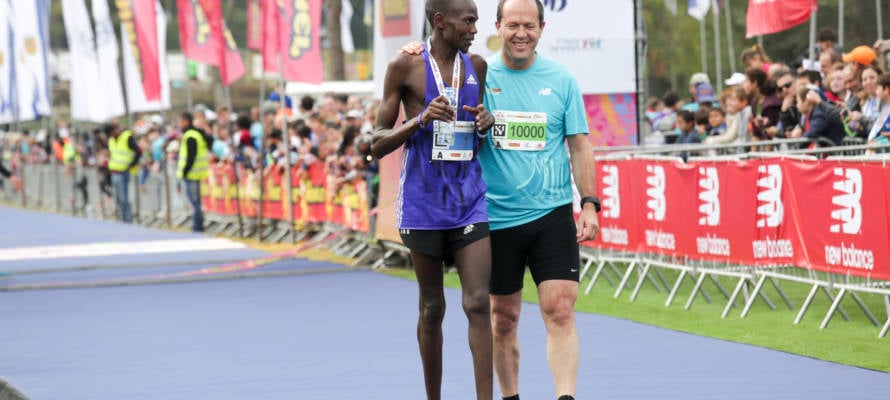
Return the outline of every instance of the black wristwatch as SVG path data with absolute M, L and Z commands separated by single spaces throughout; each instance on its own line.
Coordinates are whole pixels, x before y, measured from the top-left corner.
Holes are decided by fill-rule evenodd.
M 580 205 L 582 209 L 586 203 L 593 203 L 595 208 L 595 212 L 599 213 L 601 209 L 601 202 L 599 198 L 595 196 L 587 196 L 580 199 Z

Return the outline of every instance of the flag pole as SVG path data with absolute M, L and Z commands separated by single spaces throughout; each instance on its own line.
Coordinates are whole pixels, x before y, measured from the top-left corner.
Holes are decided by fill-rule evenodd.
M 845 0 L 839 0 L 838 7 L 838 43 L 842 48 L 844 44 L 844 10 Z
M 293 204 L 294 206 L 293 197 L 292 178 L 290 151 L 290 137 L 287 130 L 286 94 L 283 64 L 283 57 L 280 50 L 278 56 L 279 78 L 279 83 L 281 87 L 280 101 L 282 112 L 282 138 L 285 149 L 284 153 L 285 159 L 285 176 L 287 191 L 287 198 L 286 202 L 288 211 L 288 217 L 289 225 L 288 227 L 291 244 L 295 243 L 296 232 L 295 226 Z
M 731 15 L 731 7 L 730 0 L 724 0 L 725 5 L 724 7 L 725 21 L 727 34 L 728 50 L 728 56 L 730 68 L 731 72 L 736 72 L 736 61 L 735 57 L 737 56 L 734 47 L 734 42 L 733 27 Z
M 706 40 L 706 35 L 704 19 L 703 17 L 700 21 L 700 43 L 701 65 L 701 72 L 707 73 L 707 68 L 706 45 L 707 47 Z
M 877 26 L 877 40 L 882 40 L 883 38 L 882 12 L 881 0 L 876 0 L 876 4 Z
M 717 84 L 716 86 L 717 92 L 716 92 L 718 99 L 721 92 L 722 94 L 723 88 L 721 50 L 720 23 L 718 13 L 718 5 L 716 0 L 712 0 L 712 13 L 714 26 L 715 54 L 716 74 L 715 78 Z
M 240 203 L 240 181 L 238 172 L 237 155 L 238 150 L 237 149 L 231 127 L 232 126 L 231 121 L 224 121 L 229 139 L 229 145 L 232 147 L 233 157 L 232 161 L 234 182 L 230 183 L 235 185 L 235 203 L 237 212 L 238 228 L 238 237 L 243 238 L 243 218 Z M 230 86 L 224 86 L 224 93 L 229 115 L 233 115 L 234 111 L 232 105 Z M 226 190 L 228 194 L 228 187 Z
M 812 10 L 810 20 L 809 43 L 809 58 L 810 62 L 815 61 L 815 54 L 816 32 L 816 23 L 817 11 L 814 6 Z

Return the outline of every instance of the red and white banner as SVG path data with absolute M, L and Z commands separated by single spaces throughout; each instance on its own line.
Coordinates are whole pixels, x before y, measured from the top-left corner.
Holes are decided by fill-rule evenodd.
M 279 2 L 275 0 L 263 0 L 262 8 L 263 22 L 263 43 L 262 48 L 263 70 L 267 72 L 279 72 L 279 61 L 283 67 L 284 80 L 319 84 L 322 83 L 324 74 L 321 51 L 320 37 L 321 17 L 321 0 Z
M 246 48 L 254 50 L 262 50 L 263 42 L 262 10 L 261 6 L 262 0 L 247 0 L 247 21 Z
M 210 65 L 216 65 L 219 59 L 217 46 L 214 42 L 209 22 L 203 9 L 197 0 L 177 0 L 178 18 L 178 23 L 181 47 L 186 57 L 191 60 Z
M 126 40 L 125 46 L 129 47 L 132 55 L 136 62 L 138 76 L 142 84 L 144 96 L 147 101 L 157 101 L 161 99 L 160 57 L 159 50 L 158 31 L 156 9 L 156 2 L 149 0 L 123 0 L 116 2 L 123 32 Z
M 215 51 L 216 59 L 215 65 L 219 68 L 222 83 L 227 86 L 244 76 L 246 70 L 236 44 L 232 35 L 225 23 L 223 17 L 221 0 L 199 0 L 201 7 L 203 10 L 210 28 L 210 32 L 211 42 Z
M 749 0 L 746 24 L 746 38 L 784 31 L 806 22 L 810 17 L 813 11 L 817 10 L 818 5 L 816 0 Z

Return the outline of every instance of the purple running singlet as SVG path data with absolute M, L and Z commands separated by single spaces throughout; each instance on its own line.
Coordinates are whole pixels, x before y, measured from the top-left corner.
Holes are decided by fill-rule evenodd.
M 475 131 L 475 116 L 463 110 L 462 106 L 476 107 L 479 103 L 480 84 L 470 59 L 465 53 L 459 53 L 465 72 L 464 80 L 458 92 L 457 119 L 452 130 L 448 124 L 431 123 L 414 133 L 404 144 L 398 203 L 397 225 L 399 229 L 439 230 L 457 228 L 480 222 L 488 222 L 485 197 L 486 188 L 477 156 L 480 141 Z M 425 105 L 440 95 L 438 85 L 431 66 L 428 46 L 424 44 L 422 54 L 426 64 L 426 84 Z M 449 84 L 446 88 L 446 95 L 453 98 L 453 89 Z

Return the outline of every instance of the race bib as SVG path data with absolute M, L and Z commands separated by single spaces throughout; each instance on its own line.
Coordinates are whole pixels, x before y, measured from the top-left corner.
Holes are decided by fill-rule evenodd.
M 546 144 L 546 135 L 547 117 L 546 113 L 496 110 L 492 113 L 495 119 L 491 135 L 496 149 L 526 151 L 539 151 L 544 149 Z
M 473 147 L 475 136 L 475 121 L 456 121 L 452 122 L 434 121 L 433 132 L 432 160 L 449 161 L 465 161 L 473 159 Z

